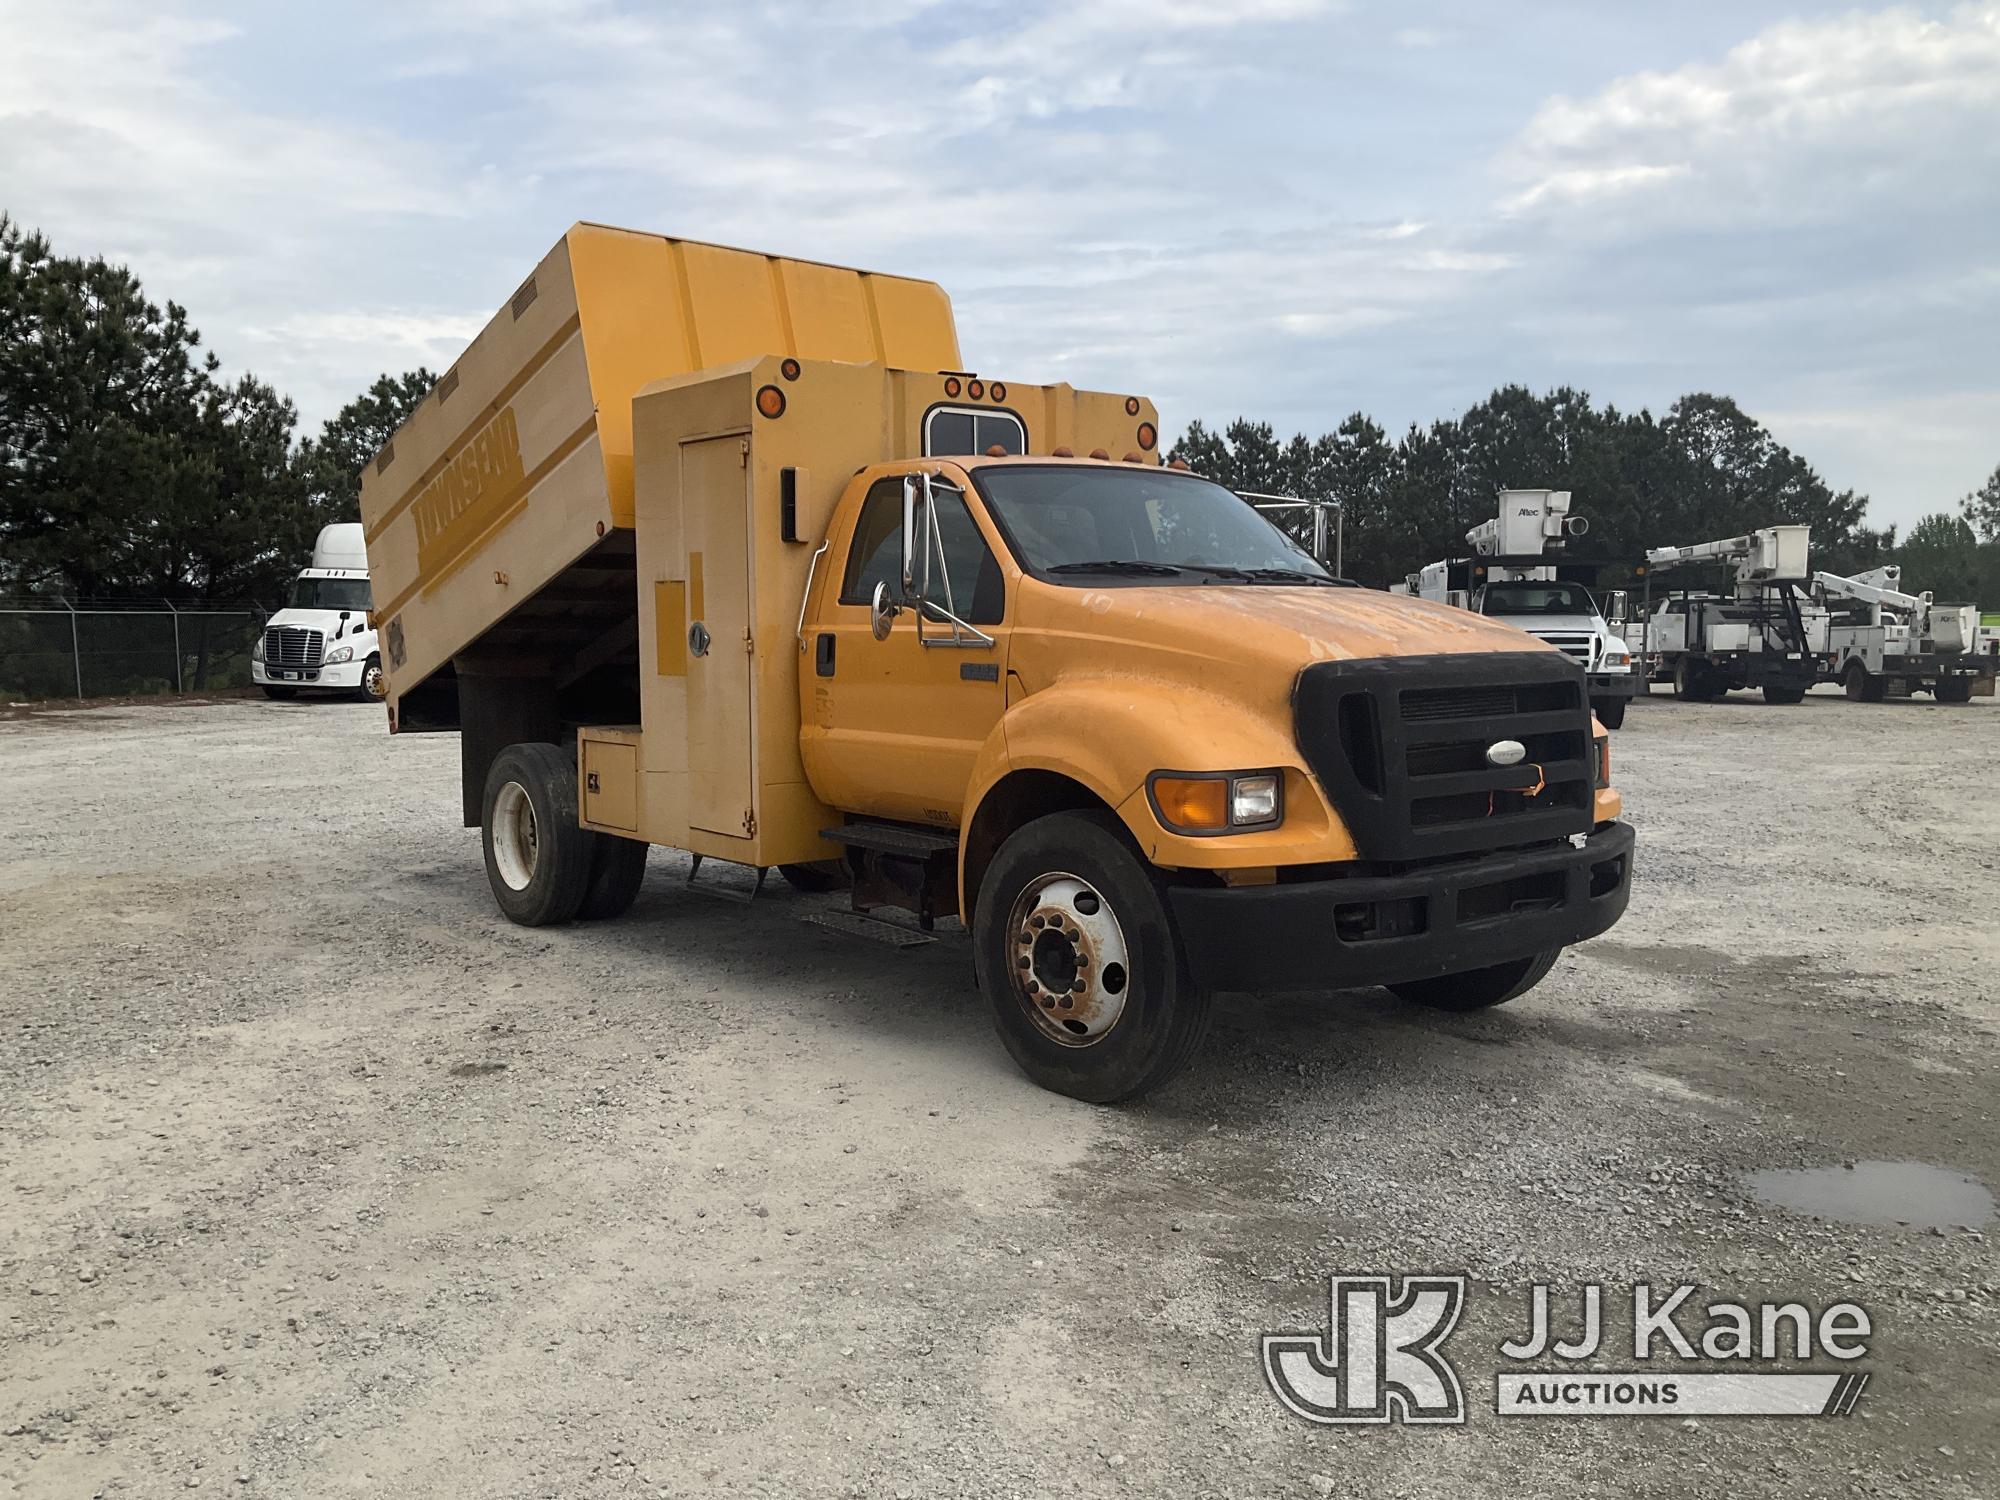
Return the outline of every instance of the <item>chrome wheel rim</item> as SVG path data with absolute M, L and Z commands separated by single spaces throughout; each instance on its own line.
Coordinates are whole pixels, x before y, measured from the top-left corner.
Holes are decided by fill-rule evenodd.
M 509 782 L 502 787 L 496 797 L 493 816 L 492 841 L 496 865 L 504 883 L 512 890 L 524 890 L 532 882 L 538 860 L 538 828 L 531 798 L 518 782 Z
M 1007 969 L 1014 994 L 1043 1036 L 1065 1047 L 1087 1047 L 1101 1040 L 1122 1018 L 1131 989 L 1130 958 L 1125 936 L 1110 903 L 1095 887 L 1071 873 L 1050 873 L 1029 882 L 1013 904 L 1007 927 Z
M 362 682 L 363 690 L 371 697 L 379 699 L 386 695 L 386 681 L 382 670 L 379 665 L 365 667 Z

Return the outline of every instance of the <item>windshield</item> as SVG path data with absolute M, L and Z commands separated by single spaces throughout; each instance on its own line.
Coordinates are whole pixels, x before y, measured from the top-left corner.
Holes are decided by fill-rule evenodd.
M 1583 615 L 1596 613 L 1596 606 L 1588 590 L 1580 585 L 1555 582 L 1503 582 L 1486 585 L 1481 611 L 1488 615 Z
M 296 582 L 291 603 L 293 607 L 302 608 L 357 612 L 369 610 L 372 604 L 370 582 L 365 576 L 342 578 L 300 577 Z
M 1051 582 L 1093 587 L 1115 580 L 1156 585 L 1221 583 L 1333 583 L 1329 571 L 1230 490 L 1194 476 L 1150 468 L 1009 465 L 978 468 L 974 480 L 1020 561 L 1030 572 Z

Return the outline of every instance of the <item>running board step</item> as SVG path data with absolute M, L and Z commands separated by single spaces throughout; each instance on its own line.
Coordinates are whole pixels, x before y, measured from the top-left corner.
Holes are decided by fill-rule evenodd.
M 921 862 L 946 854 L 955 854 L 958 844 L 957 836 L 886 822 L 861 821 L 822 830 L 821 838 L 849 847 Z

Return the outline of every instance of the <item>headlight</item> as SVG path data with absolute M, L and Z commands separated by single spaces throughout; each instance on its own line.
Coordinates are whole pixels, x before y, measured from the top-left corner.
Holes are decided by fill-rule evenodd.
M 262 663 L 266 658 L 266 637 L 260 632 L 255 639 L 251 653 L 251 660 Z
M 1629 665 L 1631 658 L 1630 651 L 1622 647 L 1615 646 L 1606 649 L 1601 659 L 1602 664 L 1606 666 L 1622 666 Z
M 324 656 L 324 665 L 336 665 L 345 663 L 352 660 L 354 653 L 353 645 L 342 645 L 334 648 Z
M 1272 769 L 1231 773 L 1156 772 L 1149 780 L 1148 793 L 1155 813 L 1163 826 L 1178 832 L 1201 836 L 1275 826 L 1282 820 L 1282 774 Z

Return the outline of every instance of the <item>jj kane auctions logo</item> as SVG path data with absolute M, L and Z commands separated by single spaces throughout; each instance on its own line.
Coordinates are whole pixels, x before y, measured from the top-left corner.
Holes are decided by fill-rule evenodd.
M 1853 1361 L 1865 1356 L 1872 1327 L 1867 1310 L 1852 1302 L 1833 1303 L 1816 1314 L 1806 1304 L 1713 1302 L 1698 1309 L 1706 1321 L 1694 1325 L 1696 1287 L 1682 1284 L 1663 1294 L 1646 1282 L 1632 1287 L 1630 1357 L 1644 1368 L 1622 1370 L 1577 1369 L 1566 1366 L 1618 1353 L 1606 1348 L 1603 1286 L 1587 1283 L 1581 1291 L 1576 1337 L 1556 1337 L 1547 1284 L 1532 1285 L 1528 1332 L 1498 1346 L 1503 1361 L 1560 1361 L 1558 1368 L 1502 1369 L 1495 1375 L 1494 1410 L 1499 1416 L 1836 1416 L 1851 1413 L 1870 1377 L 1864 1371 L 1755 1368 L 1772 1362 Z M 1384 1276 L 1331 1276 L 1326 1331 L 1266 1334 L 1260 1342 L 1264 1375 L 1275 1397 L 1293 1414 L 1315 1424 L 1463 1424 L 1468 1410 L 1459 1372 L 1443 1351 L 1464 1310 L 1468 1279 L 1462 1275 Z M 1686 1370 L 1677 1362 L 1697 1360 L 1733 1368 Z

